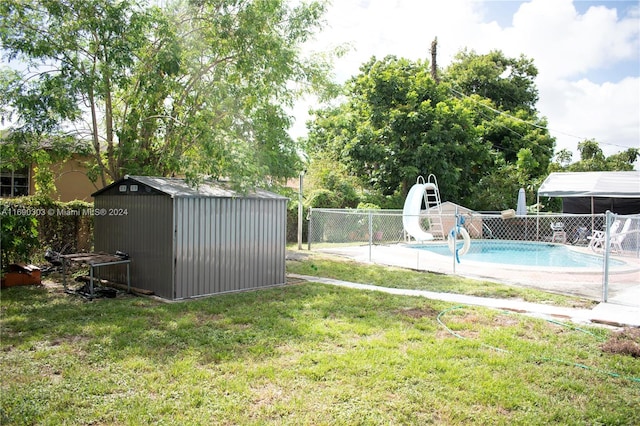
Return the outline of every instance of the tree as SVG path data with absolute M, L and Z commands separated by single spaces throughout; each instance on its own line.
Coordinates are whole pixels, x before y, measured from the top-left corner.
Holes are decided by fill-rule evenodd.
M 452 64 L 443 73 L 445 79 L 452 87 L 452 93 L 461 98 L 467 98 L 475 101 L 476 116 L 479 120 L 475 122 L 482 140 L 491 144 L 493 164 L 484 164 L 483 174 L 474 189 L 472 196 L 464 200 L 467 206 L 483 210 L 499 210 L 513 207 L 516 203 L 518 188 L 524 187 L 529 197 L 533 196 L 535 186 L 547 172 L 553 155 L 556 140 L 549 135 L 546 119 L 539 117 L 536 108 L 538 93 L 535 83 L 537 70 L 532 60 L 525 57 L 509 58 L 499 51 L 493 51 L 483 56 L 466 50 L 459 53 Z
M 546 120 L 539 119 L 522 110 L 517 111 L 513 115 L 485 111 L 478 114 L 482 119 L 477 123 L 482 139 L 490 143 L 493 150 L 508 163 L 514 163 L 518 161 L 518 156 L 522 149 L 529 149 L 536 163 L 536 167 L 530 171 L 531 176 L 537 176 L 545 174 L 553 156 L 555 139 L 549 135 L 546 125 Z
M 534 81 L 538 72 L 532 60 L 522 56 L 515 58 L 506 57 L 501 51 L 495 51 L 482 55 L 464 50 L 457 54 L 454 61 L 444 72 L 444 78 L 452 86 L 452 91 L 456 96 L 476 99 L 476 105 L 478 121 L 476 122 L 483 140 L 491 143 L 493 150 L 501 156 L 507 164 L 518 162 L 518 154 L 522 148 L 530 149 L 537 164 L 536 168 L 530 171 L 532 177 L 545 174 L 553 155 L 556 140 L 549 135 L 546 119 L 538 117 L 536 106 L 538 91 Z M 502 167 L 497 162 L 495 167 Z
M 473 199 L 469 201 L 475 210 L 503 210 L 512 208 L 516 206 L 519 189 L 524 187 L 527 200 L 535 199 L 537 189 L 541 183 L 544 175 L 538 175 L 536 171 L 539 165 L 530 148 L 522 148 L 518 153 L 516 163 L 507 163 L 501 156 L 496 160 L 497 164 L 496 168 L 480 180 L 473 194 Z
M 456 55 L 453 62 L 445 71 L 445 80 L 451 83 L 454 90 L 459 91 L 466 95 L 476 94 L 483 98 L 490 99 L 497 108 L 503 111 L 511 111 L 524 110 L 529 113 L 535 113 L 535 105 L 538 100 L 538 92 L 534 82 L 538 72 L 532 61 L 522 55 L 518 58 L 508 58 L 500 51 L 495 50 L 485 55 L 480 55 L 472 51 L 463 50 Z
M 549 171 L 554 172 L 569 171 L 573 172 L 592 171 L 629 171 L 634 170 L 634 164 L 640 155 L 640 151 L 636 148 L 631 148 L 612 155 L 608 157 L 605 156 L 597 141 L 593 139 L 588 139 L 578 143 L 578 150 L 580 154 L 580 160 L 571 164 L 572 153 L 566 149 L 559 152 L 556 156 L 556 162 L 549 166 Z
M 354 208 L 360 203 L 360 197 L 358 193 L 359 187 L 355 178 L 348 175 L 341 164 L 328 160 L 324 160 L 317 158 L 310 165 L 308 172 L 308 185 L 310 189 L 307 195 L 307 203 L 309 207 L 320 208 Z
M 571 163 L 573 155 L 572 152 L 567 149 L 562 149 L 556 153 L 555 158 L 556 161 L 549 165 L 549 173 L 554 172 L 560 171 L 565 168 Z
M 466 206 L 472 205 L 474 210 L 489 211 L 497 211 L 516 207 L 518 190 L 521 186 L 514 177 L 519 173 L 517 167 L 514 163 L 509 164 L 505 163 L 503 159 L 498 159 L 496 169 L 481 178 L 474 192 L 472 204 L 465 204 Z
M 586 140 L 578 143 L 578 151 L 580 152 L 581 158 L 580 162 L 573 166 L 572 169 L 581 169 L 575 171 L 594 171 L 605 170 L 606 166 L 606 160 L 604 154 L 598 144 L 595 140 Z
M 30 66 L 25 72 L 4 73 L 1 89 L 4 118 L 13 116 L 13 131 L 35 139 L 40 135 L 73 132 L 76 137 L 91 141 L 97 177 L 105 184 L 126 174 L 185 175 L 195 181 L 202 176 L 229 177 L 240 186 L 295 175 L 299 165 L 296 143 L 286 134 L 291 119 L 284 111 L 303 90 L 319 90 L 327 81 L 328 62 L 300 57 L 299 46 L 318 28 L 325 6 L 320 2 L 302 3 L 292 8 L 285 0 L 178 0 L 164 9 L 145 5 L 134 0 L 63 0 L 54 2 L 43 0 L 4 0 L 0 6 L 0 38 L 9 59 L 19 59 Z
M 315 119 L 309 126 L 309 152 L 334 152 L 336 160 L 346 165 L 350 173 L 359 177 L 363 184 L 387 196 L 397 192 L 404 196 L 418 175 L 436 174 L 440 186 L 442 199 L 451 200 L 472 208 L 495 209 L 516 199 L 519 186 L 528 187 L 546 172 L 552 156 L 555 142 L 546 129 L 546 121 L 538 117 L 535 111 L 537 92 L 534 81 L 537 71 L 530 60 L 523 57 L 516 59 L 507 58 L 500 52 L 492 52 L 488 55 L 462 52 L 454 63 L 443 72 L 443 83 L 436 83 L 427 64 L 389 56 L 381 60 L 372 59 L 361 67 L 360 73 L 348 82 L 345 89 L 347 101 L 339 106 L 316 111 Z M 479 197 L 489 181 L 493 191 L 505 191 L 498 197 Z M 487 200 L 503 200 L 495 206 L 486 206 Z M 511 182 L 517 191 L 511 191 Z
M 629 149 L 607 157 L 607 166 L 609 170 L 616 171 L 630 171 L 634 170 L 634 164 L 640 156 L 640 150 L 636 148 L 629 148 Z
M 310 124 L 309 145 L 312 156 L 318 152 L 334 151 L 337 159 L 345 164 L 350 173 L 359 177 L 365 186 L 373 188 L 386 197 L 398 192 L 406 194 L 418 175 L 436 174 L 447 197 L 455 199 L 468 192 L 480 169 L 481 164 L 489 159 L 489 146 L 478 139 L 474 123 L 475 118 L 467 100 L 451 98 L 447 85 L 438 86 L 432 78 L 428 64 L 389 56 L 381 60 L 372 59 L 361 67 L 360 72 L 345 85 L 348 101 L 337 107 L 317 111 L 315 121 Z
M 95 157 L 105 183 L 105 171 L 113 178 L 117 177 L 114 125 L 114 99 L 118 86 L 126 84 L 130 78 L 129 72 L 136 60 L 136 53 L 147 41 L 147 35 L 152 23 L 152 14 L 127 1 L 119 2 L 93 0 L 85 1 L 71 0 L 55 2 L 7 0 L 0 5 L 3 18 L 0 28 L 0 35 L 9 60 L 17 58 L 29 65 L 27 71 L 9 73 L 2 91 L 5 108 L 4 113 L 18 115 L 15 133 L 23 135 L 22 140 L 37 141 L 42 135 L 65 131 L 65 125 L 81 121 L 85 105 L 90 116 L 89 135 L 95 150 Z M 103 140 L 106 146 L 106 165 L 103 159 Z

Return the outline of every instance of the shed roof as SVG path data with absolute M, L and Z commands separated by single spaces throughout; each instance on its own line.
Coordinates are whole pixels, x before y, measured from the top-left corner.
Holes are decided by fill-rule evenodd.
M 547 177 L 538 190 L 539 196 L 558 197 L 600 197 L 623 198 L 640 198 L 640 171 L 622 171 L 620 172 L 560 172 L 552 173 Z
M 253 198 L 276 199 L 285 199 L 287 198 L 275 193 L 260 189 L 256 189 L 245 194 L 239 192 L 232 189 L 222 182 L 214 181 L 205 181 L 196 186 L 190 185 L 185 179 L 181 178 L 154 177 L 148 176 L 127 176 L 111 184 L 92 194 L 94 197 L 116 186 L 132 181 L 145 185 L 169 196 L 173 198 L 201 197 L 210 198 Z
M 456 209 L 459 213 L 464 213 L 468 214 L 476 212 L 468 208 L 452 202 L 450 201 L 446 201 L 437 206 L 433 206 L 428 210 L 439 210 L 445 213 L 456 213 Z

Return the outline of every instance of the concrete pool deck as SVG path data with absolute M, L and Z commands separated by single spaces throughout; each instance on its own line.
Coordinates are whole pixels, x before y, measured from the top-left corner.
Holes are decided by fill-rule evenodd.
M 463 256 L 455 265 L 452 257 L 439 255 L 426 251 L 411 248 L 404 244 L 391 245 L 369 245 L 320 248 L 315 251 L 341 256 L 363 263 L 372 263 L 460 276 L 468 278 L 500 282 L 506 284 L 534 288 L 554 293 L 578 296 L 597 301 L 603 301 L 603 280 L 601 268 L 545 268 L 465 261 Z M 608 300 L 599 309 L 605 311 L 608 305 L 612 305 L 612 310 L 622 312 L 629 308 L 630 312 L 625 318 L 630 317 L 629 321 L 625 320 L 625 324 L 640 326 L 640 259 L 636 258 L 615 256 L 615 259 L 625 261 L 625 266 L 618 266 L 610 268 Z M 587 248 L 578 248 L 575 250 L 590 253 Z

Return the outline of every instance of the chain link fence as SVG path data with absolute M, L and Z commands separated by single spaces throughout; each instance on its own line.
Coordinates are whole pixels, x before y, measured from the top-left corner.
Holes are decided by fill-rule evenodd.
M 311 209 L 309 216 L 309 249 L 331 251 L 366 261 L 440 272 L 483 277 L 541 288 L 551 291 L 580 295 L 607 302 L 640 305 L 639 297 L 627 297 L 640 283 L 640 216 L 552 214 L 517 216 L 513 210 L 491 213 L 478 213 L 459 207 L 434 212 L 427 211 L 416 217 L 404 215 L 401 210 L 322 209 Z M 424 233 L 414 232 L 422 241 L 417 241 L 405 229 L 416 229 L 415 222 Z

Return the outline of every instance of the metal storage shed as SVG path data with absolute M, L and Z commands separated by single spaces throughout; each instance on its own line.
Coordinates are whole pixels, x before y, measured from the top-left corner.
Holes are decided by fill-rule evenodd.
M 119 250 L 128 253 L 131 258 L 131 286 L 153 291 L 157 295 L 171 300 L 273 286 L 285 283 L 286 219 L 288 198 L 261 189 L 242 196 L 218 182 L 206 182 L 195 188 L 188 185 L 183 179 L 139 176 L 126 177 L 94 193 L 96 214 L 94 223 L 95 251 L 114 253 Z M 100 277 L 122 282 L 122 272 L 114 269 L 109 276 Z
M 607 210 L 620 214 L 633 214 L 640 213 L 640 171 L 619 171 L 617 172 L 564 172 L 552 173 L 547 177 L 538 190 L 538 202 L 541 197 L 563 197 L 563 213 L 594 214 L 603 213 Z

